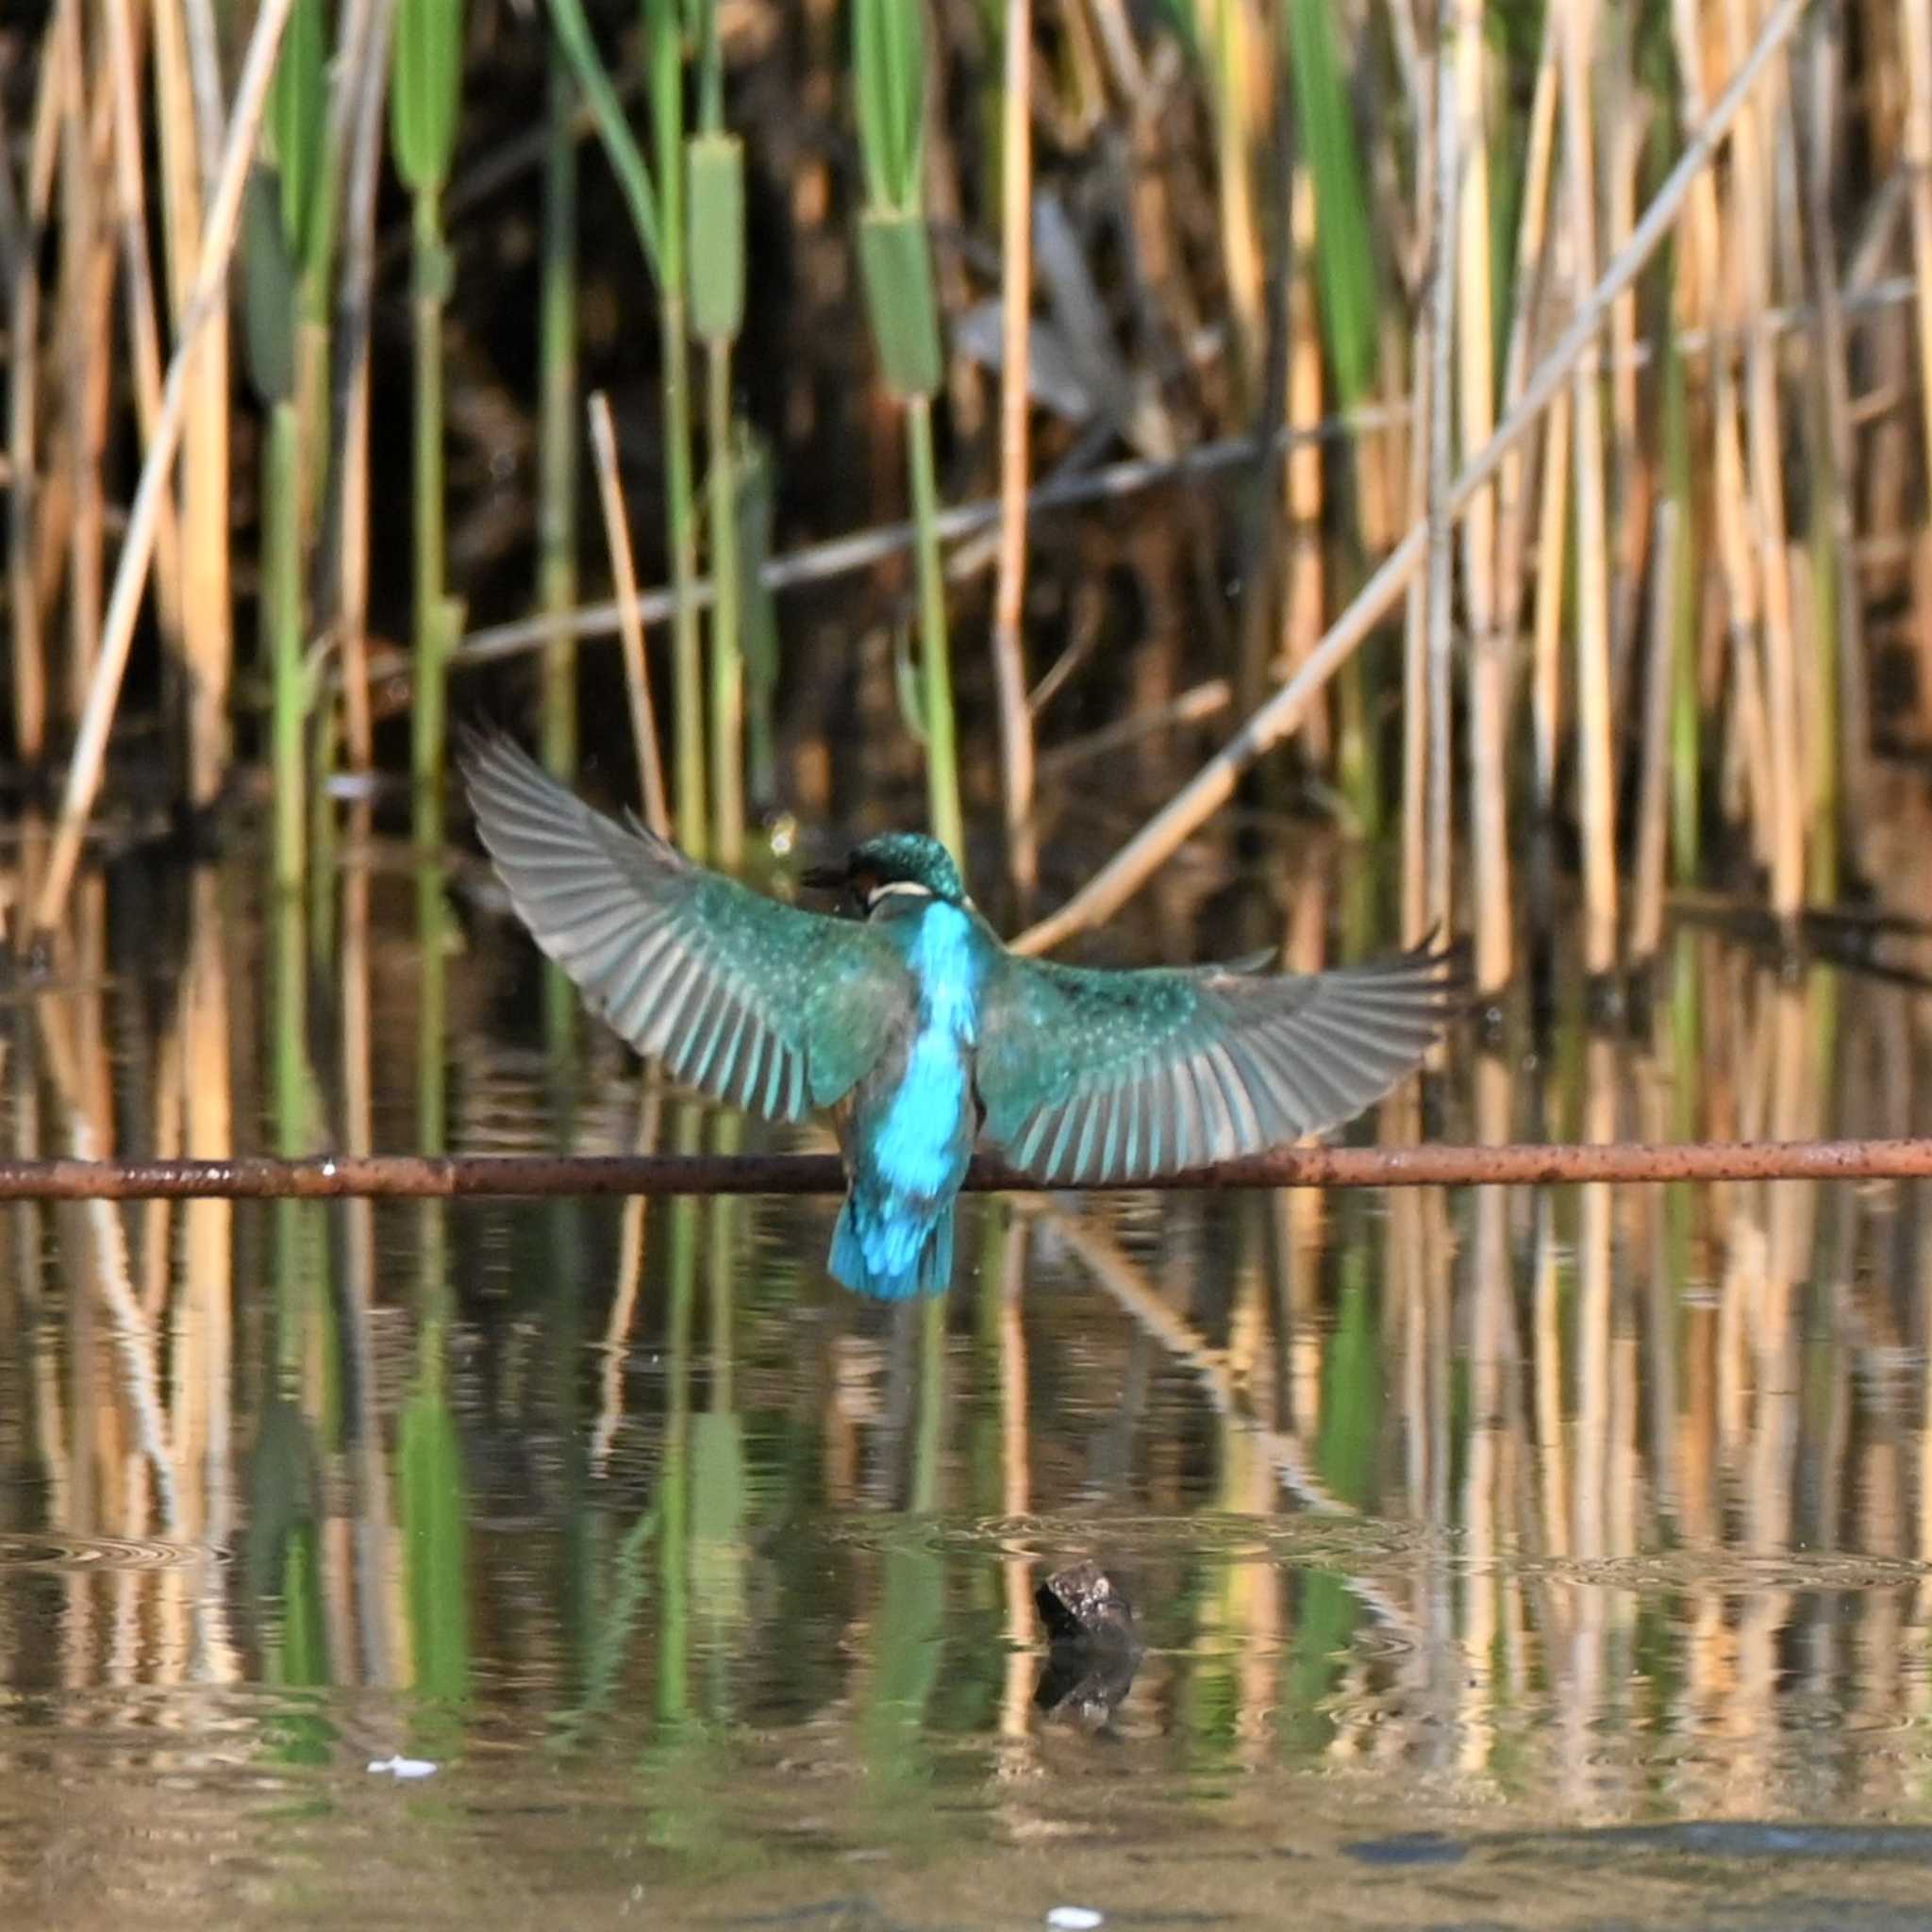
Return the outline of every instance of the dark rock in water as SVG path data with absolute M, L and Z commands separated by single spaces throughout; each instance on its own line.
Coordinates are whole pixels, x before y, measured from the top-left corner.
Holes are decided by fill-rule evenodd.
M 1138 1645 L 1131 1605 L 1115 1581 L 1096 1563 L 1089 1559 L 1058 1572 L 1037 1587 L 1034 1601 L 1050 1638 L 1056 1643 L 1077 1640 Z
M 1034 1601 L 1050 1638 L 1050 1650 L 1034 1694 L 1035 1707 L 1052 1714 L 1069 1717 L 1090 1731 L 1102 1727 L 1131 1688 L 1142 1654 L 1130 1603 L 1118 1584 L 1097 1564 L 1088 1560 L 1054 1574 L 1037 1588 Z
M 1081 1638 L 1053 1643 L 1034 1691 L 1034 1707 L 1050 1715 L 1069 1719 L 1087 1731 L 1097 1731 L 1104 1726 L 1131 1689 L 1141 1656 L 1139 1645 L 1105 1639 L 1097 1641 Z

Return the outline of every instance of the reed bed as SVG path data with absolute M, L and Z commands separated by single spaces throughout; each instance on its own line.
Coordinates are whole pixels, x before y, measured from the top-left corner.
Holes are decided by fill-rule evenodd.
M 598 721 L 624 676 L 608 605 L 582 603 L 615 552 L 577 513 L 590 466 L 579 393 L 607 388 L 635 559 L 648 698 L 629 649 L 630 717 L 670 716 L 661 765 L 676 836 L 726 867 L 759 862 L 766 817 L 926 819 L 1008 911 L 1058 902 L 1025 942 L 1058 945 L 1124 905 L 1186 842 L 1220 868 L 1242 861 L 1241 808 L 1337 823 L 1364 848 L 1348 943 L 1441 920 L 1471 930 L 1486 991 L 1572 947 L 1601 988 L 1663 958 L 1672 897 L 1718 889 L 1767 908 L 1794 941 L 1808 911 L 1894 896 L 1873 848 L 1882 774 L 1932 743 L 1932 657 L 1918 595 L 1928 563 L 1932 50 L 1922 8 L 1861 0 L 1678 0 L 1670 8 L 1318 0 L 1039 0 L 1031 7 L 706 5 L 287 0 L 219 13 L 203 0 L 61 0 L 0 26 L 0 379 L 6 386 L 5 725 L 15 790 L 36 808 L 57 791 L 50 848 L 21 891 L 16 937 L 62 944 L 83 848 L 156 753 L 183 824 L 236 824 L 239 764 L 268 767 L 268 874 L 332 928 L 336 847 L 369 804 L 338 777 L 408 766 L 420 848 L 440 854 L 447 704 L 523 715 L 557 770 L 624 741 Z M 1166 791 L 1128 799 L 1069 781 L 1068 747 L 1143 716 L 1166 760 Z M 787 556 L 858 533 L 861 563 L 833 609 Z M 1098 514 L 1040 507 L 1125 456 L 1146 474 Z M 947 506 L 998 494 L 998 545 L 950 541 Z M 408 407 L 409 454 L 367 429 L 371 407 Z M 911 569 L 871 537 L 909 508 Z M 1220 679 L 1229 698 L 1211 718 L 1172 707 Z M 1185 465 L 1208 448 L 1234 452 L 1216 483 Z M 369 139 L 386 88 L 389 153 Z M 506 665 L 508 630 L 541 658 Z

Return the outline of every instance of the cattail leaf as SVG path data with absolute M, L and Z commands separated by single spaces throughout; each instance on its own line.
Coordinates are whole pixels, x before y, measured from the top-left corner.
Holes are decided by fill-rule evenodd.
M 579 0 L 550 0 L 549 8 L 553 28 L 583 94 L 629 208 L 645 255 L 655 274 L 660 262 L 660 227 L 656 189 L 608 74 L 600 59 Z
M 272 405 L 291 399 L 294 384 L 298 282 L 281 218 L 287 199 L 275 167 L 262 162 L 252 173 L 244 204 L 242 255 L 244 336 L 249 377 L 263 404 Z
M 899 398 L 935 393 L 940 386 L 942 369 L 931 255 L 924 218 L 917 213 L 870 208 L 860 216 L 859 255 L 869 316 L 888 388 Z
M 398 174 L 413 193 L 439 191 L 447 178 L 453 156 L 461 73 L 464 8 L 461 0 L 397 0 L 393 34 L 393 66 L 391 94 L 392 147 Z
M 687 143 L 691 321 L 695 335 L 708 341 L 728 341 L 738 336 L 742 323 L 746 261 L 742 144 L 737 136 L 701 133 Z
M 325 0 L 294 0 L 283 37 L 265 113 L 266 146 L 280 177 L 280 215 L 286 245 L 293 260 L 307 258 L 322 165 L 327 105 Z
M 855 63 L 860 143 L 870 203 L 875 208 L 910 209 L 920 206 L 924 109 L 924 0 L 858 0 L 854 8 Z
M 1377 285 L 1363 166 L 1347 80 L 1337 47 L 1331 0 L 1287 0 L 1286 29 L 1296 115 L 1310 173 L 1315 204 L 1316 278 L 1320 310 L 1337 396 L 1344 408 L 1358 407 L 1371 395 L 1377 359 Z

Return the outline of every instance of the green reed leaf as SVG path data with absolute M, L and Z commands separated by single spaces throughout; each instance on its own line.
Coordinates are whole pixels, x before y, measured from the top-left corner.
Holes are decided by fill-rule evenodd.
M 288 203 L 276 168 L 262 162 L 251 174 L 243 208 L 242 258 L 244 342 L 249 378 L 264 405 L 288 401 L 293 394 L 298 284 L 280 214 Z
M 873 208 L 862 213 L 859 230 L 859 254 L 869 316 L 888 388 L 899 398 L 935 394 L 941 384 L 942 368 L 932 263 L 924 220 L 918 212 Z
M 1372 250 L 1365 175 L 1347 79 L 1337 47 L 1331 0 L 1287 0 L 1286 31 L 1296 115 L 1310 173 L 1315 203 L 1315 261 L 1318 299 L 1338 398 L 1344 408 L 1356 408 L 1370 397 L 1378 353 L 1376 271 Z
M 285 31 L 266 108 L 265 128 L 267 149 L 279 174 L 281 224 L 288 250 L 296 262 L 306 259 L 311 238 L 323 157 L 327 108 L 326 39 L 324 0 L 294 0 Z
M 905 210 L 920 207 L 924 136 L 924 0 L 856 0 L 853 11 L 858 127 L 869 201 L 874 207 Z
M 464 12 L 463 0 L 398 0 L 395 17 L 391 93 L 391 141 L 398 174 L 413 193 L 441 190 L 447 177 L 453 158 L 460 82 Z

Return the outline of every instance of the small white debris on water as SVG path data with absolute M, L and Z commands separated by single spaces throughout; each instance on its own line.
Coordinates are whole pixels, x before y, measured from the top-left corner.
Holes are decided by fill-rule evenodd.
M 389 1758 L 371 1760 L 366 1768 L 370 1774 L 389 1774 L 399 1780 L 424 1778 L 435 1774 L 439 1767 L 434 1761 L 410 1758 L 396 1754 Z M 1084 1924 L 1100 1923 L 1096 1917 L 1080 1922 Z
M 1096 1909 L 1085 1907 L 1066 1905 L 1053 1907 L 1046 1913 L 1046 1924 L 1058 1932 L 1092 1932 L 1104 1924 L 1104 1914 Z

